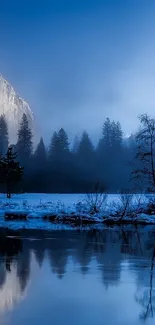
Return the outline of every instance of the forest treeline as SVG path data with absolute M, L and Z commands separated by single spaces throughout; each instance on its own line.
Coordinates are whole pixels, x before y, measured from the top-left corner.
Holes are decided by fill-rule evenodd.
M 101 136 L 95 148 L 90 137 L 85 130 L 80 139 L 76 136 L 72 147 L 71 148 L 67 134 L 63 128 L 51 135 L 51 139 L 47 148 L 42 137 L 34 150 L 32 131 L 29 126 L 28 119 L 24 113 L 17 133 L 17 143 L 12 145 L 13 151 L 17 153 L 17 159 L 24 168 L 24 176 L 20 187 L 20 191 L 33 192 L 45 192 L 68 193 L 93 191 L 94 184 L 100 184 L 106 191 L 113 192 L 123 191 L 125 189 L 133 189 L 134 184 L 131 175 L 133 169 L 134 159 L 136 155 L 136 142 L 134 134 L 127 139 L 123 137 L 122 127 L 119 122 L 112 121 L 108 118 L 104 121 Z M 9 144 L 9 132 L 5 115 L 0 115 L 0 153 L 2 156 L 6 154 Z

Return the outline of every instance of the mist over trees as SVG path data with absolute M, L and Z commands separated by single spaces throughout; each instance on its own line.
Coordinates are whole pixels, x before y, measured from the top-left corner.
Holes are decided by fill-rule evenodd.
M 50 143 L 46 146 L 42 137 L 36 147 L 34 147 L 32 130 L 29 126 L 28 119 L 24 113 L 17 134 L 17 143 L 12 145 L 12 152 L 17 152 L 17 159 L 20 165 L 24 167 L 24 176 L 21 185 L 21 191 L 34 192 L 53 192 L 60 193 L 89 192 L 94 190 L 94 184 L 97 183 L 108 192 L 120 192 L 125 190 L 134 191 L 149 191 L 149 185 L 155 184 L 154 150 L 155 138 L 155 120 L 150 118 L 146 114 L 140 117 L 141 128 L 138 133 L 127 138 L 123 137 L 122 127 L 118 121 L 112 121 L 108 118 L 103 121 L 103 126 L 101 132 L 101 136 L 96 146 L 94 146 L 92 140 L 87 132 L 83 131 L 81 137 L 75 136 L 72 146 L 66 132 L 62 127 L 58 132 L 54 132 L 51 136 Z M 7 123 L 4 114 L 0 118 L 0 153 L 3 157 L 7 152 L 9 140 Z M 141 178 L 142 175 L 142 182 L 139 181 L 141 188 L 135 187 L 137 180 Z

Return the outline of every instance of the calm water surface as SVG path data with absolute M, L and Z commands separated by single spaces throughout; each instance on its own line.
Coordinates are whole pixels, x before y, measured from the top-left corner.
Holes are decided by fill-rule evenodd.
M 69 232 L 40 232 L 36 231 L 12 232 L 4 230 L 0 230 L 0 325 L 6 325 L 42 325 L 58 325 L 62 324 L 73 325 L 129 325 L 136 325 L 145 323 L 149 325 L 155 324 L 155 288 L 154 283 L 155 245 L 155 228 L 133 228 L 123 227 L 119 229 L 106 229 L 101 231 Z

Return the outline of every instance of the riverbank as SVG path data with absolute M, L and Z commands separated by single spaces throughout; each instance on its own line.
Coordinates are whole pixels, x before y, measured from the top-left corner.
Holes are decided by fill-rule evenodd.
M 93 203 L 83 194 L 23 194 L 21 195 L 13 195 L 10 200 L 3 195 L 0 196 L 0 227 L 3 227 L 13 229 L 50 229 L 66 229 L 97 228 L 101 228 L 105 225 L 121 225 L 125 224 L 142 225 L 155 225 L 155 205 L 153 196 L 135 195 L 126 194 L 122 195 L 116 194 L 110 194 L 105 197 L 99 210 L 99 201 L 97 201 L 96 194 L 91 197 L 91 201 L 95 197 Z M 98 212 L 93 211 L 98 209 Z M 94 204 L 95 201 L 96 207 Z

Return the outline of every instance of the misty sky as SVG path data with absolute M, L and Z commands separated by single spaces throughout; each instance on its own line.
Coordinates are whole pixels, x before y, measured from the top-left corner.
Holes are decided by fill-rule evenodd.
M 70 135 L 78 133 L 85 129 L 95 138 L 99 136 L 104 119 L 108 116 L 113 119 L 119 120 L 122 124 L 125 135 L 135 131 L 138 124 L 137 115 L 144 112 L 155 115 L 155 0 L 52 0 L 48 1 L 44 0 L 38 1 L 30 0 L 0 1 L 0 71 L 12 84 L 16 90 L 30 105 L 35 115 L 39 134 L 43 134 L 45 138 L 49 138 L 54 130 L 63 126 Z

